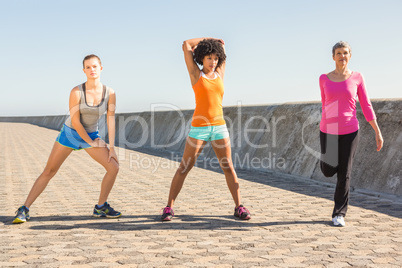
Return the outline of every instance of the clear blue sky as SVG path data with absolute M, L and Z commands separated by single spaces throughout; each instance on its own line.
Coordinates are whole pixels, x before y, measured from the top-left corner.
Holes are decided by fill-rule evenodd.
M 232 106 L 240 102 L 244 105 L 254 105 L 300 101 L 319 101 L 318 75 L 335 69 L 330 50 L 338 40 L 348 41 L 352 47 L 352 57 L 349 68 L 361 72 L 365 77 L 370 98 L 402 98 L 401 76 L 402 72 L 402 0 L 373 1 L 369 0 L 330 1 L 317 0 L 297 1 L 117 1 L 40 1 L 21 0 L 17 1 L 2 1 L 0 13 L 0 79 L 1 83 L 0 116 L 13 115 L 47 115 L 68 113 L 68 100 L 70 89 L 85 81 L 81 63 L 84 56 L 93 52 L 101 57 L 104 68 L 101 81 L 116 90 L 118 112 L 130 112 L 149 111 L 152 103 L 167 103 L 186 110 L 194 108 L 194 96 L 184 62 L 181 47 L 183 40 L 195 37 L 215 37 L 224 39 L 226 43 L 227 59 L 224 106 Z

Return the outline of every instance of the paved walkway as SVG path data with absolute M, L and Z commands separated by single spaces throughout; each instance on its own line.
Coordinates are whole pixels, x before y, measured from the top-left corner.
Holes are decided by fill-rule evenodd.
M 124 216 L 116 220 L 96 219 L 89 216 L 98 197 L 103 168 L 92 160 L 84 151 L 75 152 L 70 156 L 44 192 L 31 207 L 31 222 L 19 225 L 11 225 L 15 210 L 23 203 L 34 181 L 44 167 L 58 132 L 28 124 L 0 123 L 0 197 L 2 208 L 0 214 L 0 266 L 5 267 L 28 265 L 32 267 L 110 267 L 114 266 L 135 267 L 322 267 L 402 267 L 402 200 L 353 191 L 351 204 L 345 229 L 330 226 L 333 188 L 322 184 L 281 175 L 238 171 L 244 204 L 251 210 L 253 218 L 247 222 L 236 220 L 232 215 L 234 206 L 222 174 L 216 171 L 194 168 L 186 181 L 175 207 L 176 216 L 172 222 L 159 222 L 159 211 L 165 205 L 171 179 L 178 163 L 159 156 L 121 149 L 121 169 L 109 200 L 116 209 L 121 210 Z

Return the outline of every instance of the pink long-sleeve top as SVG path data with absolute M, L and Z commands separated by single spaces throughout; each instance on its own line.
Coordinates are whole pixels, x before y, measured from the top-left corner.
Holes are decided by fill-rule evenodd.
M 320 124 L 320 130 L 323 132 L 328 134 L 341 135 L 352 133 L 359 129 L 359 124 L 356 115 L 356 107 L 357 99 L 358 97 L 364 116 L 368 122 L 377 118 L 373 109 L 367 93 L 363 77 L 359 72 L 352 72 L 351 76 L 346 80 L 339 82 L 331 81 L 326 74 L 322 74 L 319 79 L 319 83 L 321 91 L 322 107 L 322 116 Z

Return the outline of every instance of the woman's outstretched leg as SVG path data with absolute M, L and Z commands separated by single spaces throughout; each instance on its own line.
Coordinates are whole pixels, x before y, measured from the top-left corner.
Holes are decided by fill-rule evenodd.
M 29 208 L 44 190 L 49 182 L 54 176 L 56 174 L 60 167 L 73 150 L 70 148 L 63 146 L 57 142 L 55 142 L 44 170 L 41 174 L 36 180 L 29 193 L 23 206 L 19 208 L 16 216 L 13 221 L 13 223 L 22 223 L 30 219 L 29 212 Z
M 37 179 L 32 187 L 30 192 L 24 204 L 28 209 L 36 199 L 43 191 L 46 187 L 49 182 L 54 176 L 57 172 L 65 160 L 70 154 L 73 150 L 60 144 L 57 142 L 55 142 L 47 163 L 45 168 L 41 175 Z
M 194 165 L 196 160 L 204 147 L 207 141 L 199 140 L 194 138 L 188 137 L 186 143 L 182 159 L 180 165 L 175 174 L 172 180 L 168 199 L 167 206 L 163 211 L 162 220 L 169 220 L 173 217 L 173 213 L 172 208 L 177 197 L 180 192 L 183 185 L 185 179 L 187 175 Z

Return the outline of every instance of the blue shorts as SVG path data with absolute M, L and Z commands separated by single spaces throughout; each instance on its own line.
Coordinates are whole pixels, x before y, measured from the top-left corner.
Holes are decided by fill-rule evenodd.
M 76 130 L 73 129 L 65 125 L 64 124 L 56 140 L 57 142 L 66 147 L 76 150 L 86 149 L 87 148 L 91 148 L 91 146 L 80 137 Z M 95 138 L 100 138 L 99 132 L 97 130 L 96 132 L 88 133 L 89 137 L 93 140 L 97 139 Z
M 223 139 L 229 137 L 229 133 L 227 128 L 226 125 L 220 125 L 218 126 L 194 127 L 192 125 L 189 133 L 188 136 L 199 140 L 210 141 Z

